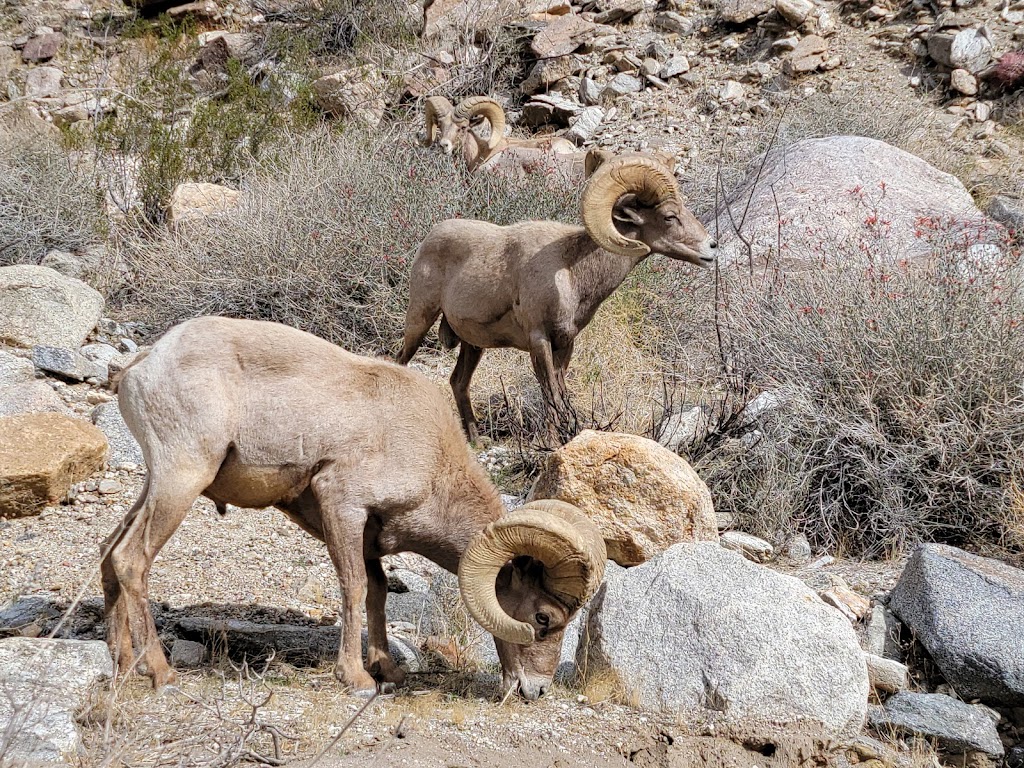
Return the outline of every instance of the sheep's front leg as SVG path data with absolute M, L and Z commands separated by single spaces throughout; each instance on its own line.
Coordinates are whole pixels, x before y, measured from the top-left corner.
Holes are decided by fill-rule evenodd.
M 367 600 L 366 605 L 368 632 L 368 648 L 366 666 L 372 677 L 379 682 L 400 685 L 405 681 L 405 673 L 394 661 L 390 655 L 386 624 L 387 579 L 379 559 L 370 559 L 365 561 L 368 583 Z
M 548 447 L 557 448 L 560 443 L 558 429 L 562 409 L 558 392 L 557 375 L 555 368 L 551 342 L 547 337 L 536 333 L 531 339 L 531 346 L 530 353 L 532 365 L 540 386 L 544 402 Z
M 362 551 L 364 531 L 367 520 L 366 509 L 351 499 L 337 469 L 327 468 L 313 478 L 312 487 L 320 508 L 325 542 L 337 572 L 342 596 L 342 634 L 335 674 L 339 681 L 357 693 L 376 691 L 376 683 L 361 663 L 361 606 L 367 594 L 367 575 Z

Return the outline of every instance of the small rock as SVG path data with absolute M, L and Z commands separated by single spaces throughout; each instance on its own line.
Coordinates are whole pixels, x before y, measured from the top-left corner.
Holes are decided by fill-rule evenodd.
M 872 654 L 866 652 L 865 657 L 870 683 L 874 689 L 892 693 L 907 689 L 909 683 L 909 670 L 904 664 Z
M 609 81 L 602 91 L 602 101 L 613 101 L 619 97 L 635 93 L 640 93 L 643 89 L 643 84 L 641 80 L 631 75 L 624 73 L 619 73 Z
M 970 705 L 947 696 L 901 691 L 888 699 L 884 707 L 870 707 L 868 718 L 870 725 L 881 733 L 893 733 L 900 736 L 910 735 L 935 741 L 944 753 L 963 754 L 972 751 L 980 751 L 992 757 L 1002 757 L 1004 750 L 993 722 L 983 713 Z
M 598 106 L 591 106 L 583 109 L 572 123 L 570 129 L 566 132 L 565 137 L 579 145 L 586 143 L 593 139 L 604 118 L 605 110 Z
M 852 622 L 858 622 L 866 616 L 870 610 L 870 601 L 844 585 L 837 585 L 821 593 L 822 599 L 842 612 Z
M 984 123 L 989 120 L 991 113 L 991 107 L 987 102 L 979 101 L 974 104 L 974 118 L 976 122 Z
M 680 14 L 672 11 L 664 11 L 656 14 L 654 18 L 654 26 L 667 32 L 674 33 L 686 36 L 692 33 L 694 28 L 693 22 Z
M 786 37 L 778 39 L 772 43 L 773 50 L 774 49 L 785 52 L 795 50 L 799 42 L 799 37 L 795 35 L 791 35 Z
M 723 20 L 731 24 L 744 24 L 760 16 L 767 14 L 775 5 L 772 0 L 723 0 L 719 4 L 719 10 Z
M 745 93 L 744 85 L 734 80 L 726 80 L 722 86 L 719 93 L 719 98 L 725 102 L 738 102 L 744 97 Z
M 770 543 L 755 536 L 737 531 L 729 531 L 721 535 L 720 543 L 723 547 L 738 552 L 751 561 L 759 563 L 767 562 L 774 556 L 774 549 Z
M 990 61 L 993 47 L 987 29 L 981 27 L 960 30 L 954 34 L 949 32 L 933 33 L 929 36 L 927 43 L 929 55 L 937 62 L 953 69 L 964 69 L 975 75 L 986 67 Z
M 201 667 L 206 660 L 207 650 L 202 643 L 176 638 L 171 648 L 170 663 L 173 667 L 180 669 L 195 669 Z
M 964 69 L 954 69 L 951 74 L 951 87 L 960 93 L 967 95 L 976 95 L 978 91 L 978 85 L 977 80 L 971 73 Z
M 677 453 L 688 449 L 707 436 L 711 428 L 710 419 L 706 410 L 698 405 L 668 416 L 659 427 L 658 443 Z
M 75 381 L 84 381 L 88 379 L 97 379 L 105 382 L 107 378 L 107 366 L 91 361 L 75 351 L 56 347 L 42 346 L 34 346 L 32 352 L 32 360 L 37 369 L 57 376 L 64 379 Z
M 98 487 L 98 491 L 100 494 L 109 495 L 120 493 L 123 489 L 121 483 L 115 480 L 104 479 L 99 482 Z
M 602 0 L 598 4 L 600 10 L 593 19 L 597 24 L 614 24 L 623 23 L 642 11 L 644 7 L 643 0 Z
M 900 622 L 885 605 L 879 603 L 873 606 L 867 629 L 867 639 L 866 648 L 868 652 L 877 656 L 898 661 L 901 657 L 900 638 Z
M 521 92 L 528 95 L 545 90 L 553 84 L 578 72 L 581 66 L 579 58 L 573 56 L 563 56 L 550 59 L 541 59 L 536 62 L 521 85 Z
M 792 52 L 786 59 L 783 66 L 784 70 L 790 77 L 815 71 L 825 63 L 827 55 L 827 43 L 824 38 L 816 35 L 809 35 L 800 41 Z
M 793 27 L 800 27 L 813 11 L 815 7 L 812 0 L 776 0 L 775 7 L 776 11 Z
M 322 111 L 338 117 L 357 120 L 370 128 L 377 128 L 383 118 L 386 107 L 382 92 L 384 86 L 378 69 L 369 65 L 365 65 L 330 74 L 315 80 L 311 86 L 314 101 Z
M 666 80 L 684 74 L 690 70 L 690 63 L 686 56 L 681 54 L 673 54 L 665 63 L 660 72 L 660 77 Z
M 84 346 L 79 350 L 80 354 L 87 359 L 94 362 L 100 363 L 105 367 L 109 362 L 120 354 L 116 348 L 108 344 L 102 343 L 92 343 Z
M 34 68 L 27 73 L 25 84 L 25 93 L 28 97 L 37 99 L 52 98 L 59 95 L 64 74 L 61 70 L 54 67 L 44 66 Z
M 401 594 L 411 592 L 428 593 L 430 590 L 430 585 L 424 577 L 412 571 L 405 569 L 396 569 L 388 572 L 388 591 L 391 593 Z
M 793 564 L 801 565 L 810 562 L 812 555 L 812 548 L 806 536 L 801 533 L 797 533 L 788 539 L 783 547 L 782 554 L 786 560 Z
M 1003 195 L 998 195 L 993 197 L 989 204 L 987 214 L 997 221 L 1017 230 L 1024 231 L 1024 201 Z
M 600 103 L 601 93 L 601 86 L 593 79 L 589 77 L 585 77 L 581 79 L 579 94 L 580 100 L 583 104 L 592 106 Z
M 47 61 L 56 55 L 64 41 L 63 34 L 52 31 L 32 37 L 25 45 L 22 50 L 22 59 L 27 63 L 35 63 Z

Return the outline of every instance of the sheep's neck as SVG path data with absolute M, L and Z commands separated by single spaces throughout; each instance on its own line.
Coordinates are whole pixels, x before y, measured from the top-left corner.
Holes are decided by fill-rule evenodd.
M 436 542 L 432 551 L 428 556 L 441 567 L 453 573 L 458 573 L 459 562 L 474 535 L 504 514 L 505 509 L 496 490 L 487 478 L 483 469 L 478 466 L 470 466 L 461 474 L 455 470 L 448 475 L 449 479 L 458 478 L 448 494 L 443 513 L 445 535 L 442 541 Z
M 579 235 L 574 247 L 566 251 L 569 263 L 567 265 L 577 292 L 579 310 L 577 316 L 577 322 L 580 329 L 590 320 L 597 309 L 624 281 L 631 271 L 645 259 L 647 255 L 633 257 L 614 254 L 601 248 L 590 236 L 584 232 Z

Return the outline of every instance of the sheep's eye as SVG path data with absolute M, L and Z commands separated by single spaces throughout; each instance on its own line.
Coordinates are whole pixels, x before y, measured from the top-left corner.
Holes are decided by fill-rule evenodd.
M 669 214 L 665 216 L 665 220 L 668 222 L 679 222 L 679 217 L 674 214 Z
M 547 627 L 550 621 L 549 616 L 545 613 L 536 613 L 535 619 L 538 624 L 543 627 Z

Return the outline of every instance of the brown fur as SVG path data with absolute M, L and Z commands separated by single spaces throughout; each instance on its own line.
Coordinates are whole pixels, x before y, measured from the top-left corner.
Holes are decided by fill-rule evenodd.
M 341 583 L 344 631 L 336 669 L 337 679 L 357 690 L 372 690 L 376 683 L 360 662 L 360 605 L 365 595 L 369 642 L 366 668 L 375 670 L 380 681 L 400 683 L 404 676 L 388 654 L 384 606 L 388 587 L 379 558 L 395 552 L 415 551 L 454 573 L 472 536 L 505 513 L 496 489 L 469 452 L 457 422 L 440 392 L 422 375 L 390 362 L 357 356 L 316 337 L 279 324 L 211 317 L 189 320 L 171 330 L 121 375 L 119 400 L 124 419 L 141 446 L 149 471 L 140 499 L 109 538 L 101 565 L 109 643 L 118 668 L 124 672 L 136 663 L 159 686 L 175 678 L 164 657 L 147 603 L 147 581 L 154 559 L 200 495 L 218 504 L 254 508 L 275 506 L 311 535 L 325 542 Z M 497 643 L 508 680 L 515 681 L 528 698 L 537 698 L 550 680 L 559 651 Z M 505 565 L 506 587 L 498 591 L 498 600 L 539 631 L 536 614 L 546 612 L 560 630 L 571 617 L 536 581 L 515 580 L 515 566 Z M 539 653 L 544 657 L 544 668 L 531 661 Z M 533 645 L 561 643 L 553 637 Z
M 477 439 L 476 420 L 469 397 L 468 385 L 484 349 L 510 347 L 528 352 L 543 394 L 550 426 L 554 427 L 568 412 L 565 376 L 576 338 L 600 306 L 645 257 L 625 257 L 600 248 L 584 228 L 551 221 L 530 221 L 504 227 L 481 221 L 455 219 L 437 224 L 422 242 L 412 266 L 404 345 L 397 361 L 408 364 L 439 315 L 462 343 L 458 360 L 450 381 L 468 438 Z M 653 208 L 638 205 L 630 195 L 618 202 L 614 212 L 620 232 L 670 257 L 706 267 L 715 244 L 699 221 L 674 197 Z M 553 428 L 548 440 L 558 439 Z

